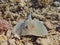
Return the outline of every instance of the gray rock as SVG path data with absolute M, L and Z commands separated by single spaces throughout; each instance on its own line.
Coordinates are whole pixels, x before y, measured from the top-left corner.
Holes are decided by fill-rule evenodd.
M 55 0 L 54 4 L 57 8 L 58 7 L 60 6 L 60 2 L 56 1 Z

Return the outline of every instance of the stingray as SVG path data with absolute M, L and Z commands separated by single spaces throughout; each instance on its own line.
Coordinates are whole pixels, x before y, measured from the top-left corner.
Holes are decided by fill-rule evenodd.
M 33 14 L 30 13 L 25 20 L 20 21 L 17 23 L 12 31 L 14 33 L 15 33 L 20 36 L 27 36 L 25 35 L 34 36 L 44 36 L 48 34 L 48 32 L 46 28 L 43 23 L 40 22 L 42 21 L 33 20 L 31 15 Z

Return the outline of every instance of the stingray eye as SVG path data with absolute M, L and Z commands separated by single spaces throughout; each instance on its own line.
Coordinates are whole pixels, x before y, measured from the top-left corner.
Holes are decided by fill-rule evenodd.
M 25 29 L 28 29 L 28 25 L 27 26 L 26 24 Z

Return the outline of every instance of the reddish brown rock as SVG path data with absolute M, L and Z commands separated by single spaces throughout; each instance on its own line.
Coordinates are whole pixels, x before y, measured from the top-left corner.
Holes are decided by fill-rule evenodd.
M 3 32 L 11 29 L 11 25 L 5 20 L 1 19 L 0 22 L 0 28 L 1 34 Z

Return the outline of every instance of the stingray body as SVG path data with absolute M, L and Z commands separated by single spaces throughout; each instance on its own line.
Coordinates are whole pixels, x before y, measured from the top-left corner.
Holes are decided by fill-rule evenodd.
M 38 36 L 43 36 L 48 34 L 46 27 L 39 21 L 35 20 L 32 20 L 31 15 L 30 13 L 29 15 L 28 15 L 26 20 L 23 20 L 16 24 L 16 25 L 12 31 L 12 32 L 17 34 L 21 36 L 31 35 Z

